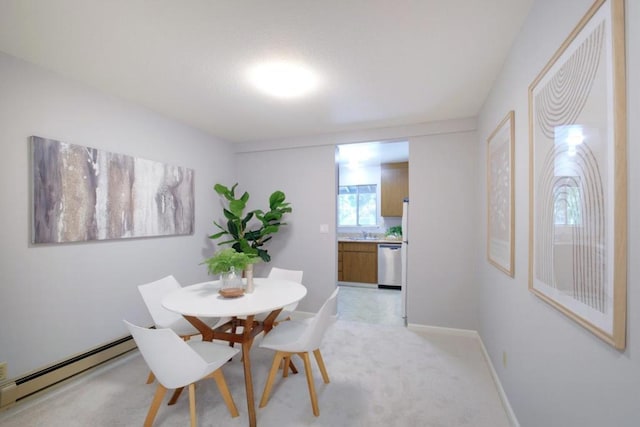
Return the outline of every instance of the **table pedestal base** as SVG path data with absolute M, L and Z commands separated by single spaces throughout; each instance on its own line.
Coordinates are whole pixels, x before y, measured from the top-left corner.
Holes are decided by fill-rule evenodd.
M 185 319 L 200 331 L 203 341 L 211 341 L 214 339 L 228 341 L 232 347 L 236 342 L 242 345 L 242 360 L 244 372 L 248 414 L 249 414 L 249 427 L 256 427 L 256 415 L 254 393 L 252 378 L 250 355 L 250 350 L 255 337 L 262 332 L 268 333 L 273 327 L 273 323 L 282 309 L 278 309 L 271 312 L 267 318 L 262 322 L 254 321 L 254 315 L 247 315 L 245 319 L 234 317 L 228 322 L 218 327 L 214 330 L 197 317 L 184 315 Z M 168 404 L 174 404 L 183 389 L 177 389 Z M 242 332 L 237 334 L 237 328 L 242 326 Z M 294 372 L 298 371 L 291 365 Z

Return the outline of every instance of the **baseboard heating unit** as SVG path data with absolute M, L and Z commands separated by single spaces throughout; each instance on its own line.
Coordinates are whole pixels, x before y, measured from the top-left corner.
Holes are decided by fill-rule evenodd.
M 107 361 L 124 354 L 136 348 L 135 343 L 130 335 L 106 344 L 99 346 L 88 351 L 74 356 L 23 376 L 0 383 L 0 409 L 5 408 L 24 398 L 99 365 Z

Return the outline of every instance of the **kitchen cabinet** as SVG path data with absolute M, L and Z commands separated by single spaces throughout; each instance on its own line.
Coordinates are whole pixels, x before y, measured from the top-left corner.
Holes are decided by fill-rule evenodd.
M 402 204 L 404 199 L 408 197 L 409 193 L 408 166 L 408 162 L 402 162 L 398 163 L 389 163 L 381 165 L 381 217 L 402 217 Z
M 342 243 L 338 243 L 338 281 L 343 281 L 343 254 Z
M 338 246 L 338 280 L 346 282 L 368 283 L 377 285 L 377 243 L 359 242 L 340 242 Z

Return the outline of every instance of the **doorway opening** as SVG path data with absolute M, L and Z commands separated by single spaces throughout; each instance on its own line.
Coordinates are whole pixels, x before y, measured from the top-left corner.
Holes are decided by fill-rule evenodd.
M 400 256 L 403 202 L 408 196 L 409 142 L 402 140 L 344 144 L 338 146 L 336 159 L 338 175 L 336 192 L 337 206 L 338 285 L 341 289 L 338 299 L 338 314 L 344 319 L 375 323 L 404 325 L 401 300 L 401 274 L 402 264 L 399 257 L 392 257 L 395 251 Z

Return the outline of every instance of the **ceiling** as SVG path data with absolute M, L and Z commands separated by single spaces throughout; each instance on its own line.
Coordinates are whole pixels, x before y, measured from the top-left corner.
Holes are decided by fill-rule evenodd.
M 250 142 L 472 117 L 478 113 L 533 0 L 182 0 L 1 0 L 0 5 L 0 50 L 87 84 L 233 142 Z M 257 62 L 272 59 L 290 59 L 304 63 L 321 77 L 316 93 L 297 99 L 276 99 L 262 94 L 248 84 L 245 70 Z

